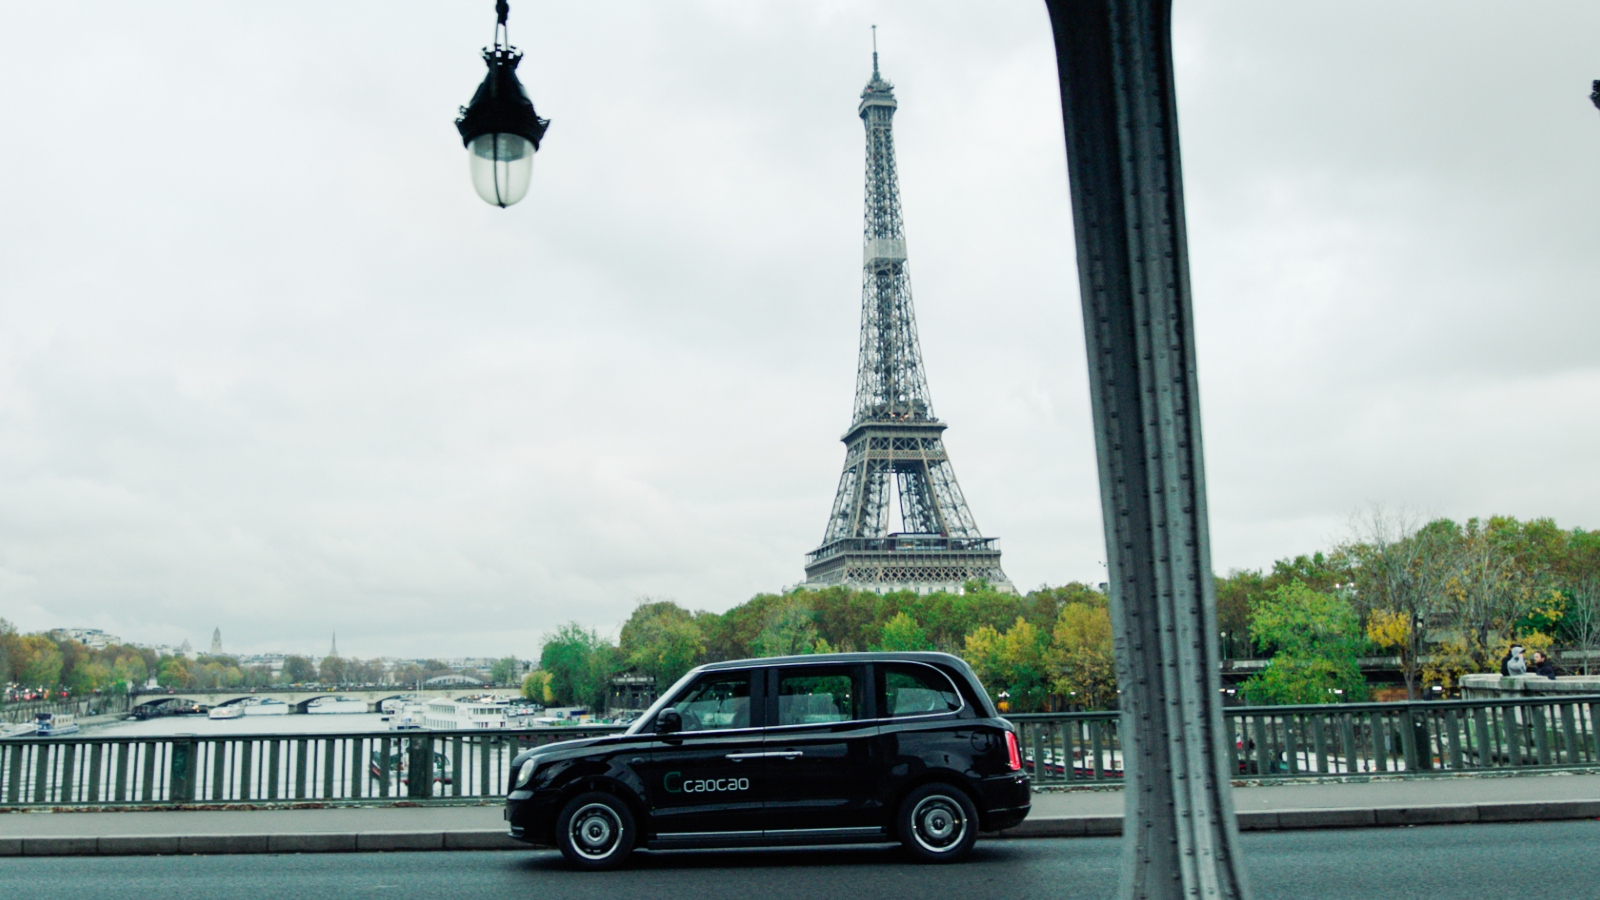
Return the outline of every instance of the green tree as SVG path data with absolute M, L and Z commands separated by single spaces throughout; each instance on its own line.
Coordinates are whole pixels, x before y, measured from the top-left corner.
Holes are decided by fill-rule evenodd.
M 1358 616 L 1348 599 L 1329 593 L 1319 592 L 1296 580 L 1258 599 L 1252 611 L 1252 637 L 1261 649 L 1275 652 L 1265 670 L 1247 680 L 1243 687 L 1251 704 L 1301 704 L 1351 702 L 1366 699 L 1366 684 L 1359 668 L 1359 657 L 1365 645 Z
M 562 626 L 546 637 L 541 650 L 540 667 L 550 675 L 549 689 L 556 701 L 603 711 L 610 679 L 616 671 L 617 653 L 615 648 L 600 637 L 597 631 L 585 628 L 574 622 Z
M 902 611 L 883 625 L 881 642 L 875 649 L 890 651 L 918 651 L 933 650 L 934 646 L 921 626 L 908 614 Z
M 500 685 L 510 685 L 519 681 L 518 676 L 522 666 L 515 657 L 508 656 L 498 660 L 491 666 L 490 679 L 493 683 Z
M 550 688 L 550 673 L 540 670 L 528 673 L 522 681 L 521 695 L 525 698 L 545 706 L 555 701 Z
M 315 664 L 309 659 L 303 656 L 291 655 L 285 658 L 282 672 L 286 681 L 291 684 L 299 684 L 312 682 L 317 680 L 317 670 Z
M 148 678 L 148 670 L 142 657 L 134 653 L 127 653 L 118 657 L 111 668 L 112 689 L 118 692 L 123 692 L 141 687 L 145 684 Z
M 191 684 L 191 675 L 186 661 L 180 657 L 170 656 L 161 658 L 158 669 L 157 678 L 159 686 L 169 688 L 188 688 Z
M 619 650 L 625 667 L 653 677 L 659 690 L 664 690 L 705 659 L 707 645 L 700 618 L 669 600 L 642 600 L 622 628 L 619 637 Z
M 809 654 L 813 651 L 820 637 L 815 625 L 812 611 L 800 602 L 789 602 L 776 607 L 769 615 L 768 621 L 752 644 L 751 651 L 757 657 L 770 657 Z
M 1051 674 L 1048 658 L 1048 639 L 1046 634 L 1019 616 L 1008 630 L 1002 633 L 990 625 L 982 625 L 966 638 L 966 658 L 992 697 L 999 701 L 1001 692 L 1008 695 L 1009 711 L 1026 712 L 1043 710 L 1050 692 Z

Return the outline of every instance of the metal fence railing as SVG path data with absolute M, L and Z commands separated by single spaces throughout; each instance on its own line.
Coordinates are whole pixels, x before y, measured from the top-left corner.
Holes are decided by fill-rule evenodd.
M 126 713 L 130 708 L 128 694 L 104 694 L 65 699 L 20 701 L 0 704 L 0 722 L 15 723 L 31 721 L 40 713 L 69 714 L 81 717 L 102 714 Z
M 619 732 L 623 726 L 539 728 L 488 733 L 482 731 L 276 735 L 32 738 L 0 741 L 0 808 L 34 806 L 199 805 L 314 802 L 382 802 L 500 797 L 506 791 L 512 758 L 523 749 L 547 743 Z
M 1596 717 L 1600 696 L 1230 708 L 1223 711 L 1231 772 L 1238 778 L 1306 778 L 1503 769 L 1549 769 L 1600 766 Z M 1038 784 L 1094 783 L 1121 779 L 1123 768 L 1118 712 L 1022 714 L 1007 717 L 1018 725 L 1025 765 Z
M 522 749 L 552 742 L 619 732 L 623 726 L 572 726 L 489 732 L 481 731 L 271 735 L 28 738 L 0 741 L 0 807 L 212 805 L 267 803 L 365 803 L 497 798 L 507 789 L 512 758 Z M 1600 767 L 1599 696 L 1231 708 L 1224 711 L 1229 766 L 1237 778 L 1331 778 L 1452 771 Z M 1018 727 L 1024 765 L 1038 785 L 1117 783 L 1124 773 L 1118 712 L 1010 715 Z

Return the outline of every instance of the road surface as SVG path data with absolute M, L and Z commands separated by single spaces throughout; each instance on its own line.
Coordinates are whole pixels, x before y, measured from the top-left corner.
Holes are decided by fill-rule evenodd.
M 617 873 L 582 873 L 569 870 L 554 851 L 529 851 L 141 857 L 0 858 L 0 882 L 5 896 L 43 900 L 125 900 L 130 897 L 159 897 L 165 900 L 272 900 L 388 896 L 430 898 L 537 897 L 541 899 L 649 897 L 676 900 L 785 900 L 789 898 L 976 898 L 1080 898 L 1104 900 L 1115 895 L 1118 838 L 981 841 L 969 862 L 939 867 L 917 865 L 893 848 L 639 854 Z M 1371 900 L 1375 898 L 1600 897 L 1600 821 L 1585 821 L 1254 833 L 1243 837 L 1247 866 L 1257 897 L 1287 900 Z

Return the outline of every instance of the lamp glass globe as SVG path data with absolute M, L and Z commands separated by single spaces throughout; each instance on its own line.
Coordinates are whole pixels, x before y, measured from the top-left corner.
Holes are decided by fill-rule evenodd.
M 469 148 L 469 163 L 474 188 L 481 198 L 492 205 L 504 207 L 517 203 L 525 196 L 530 186 L 534 152 L 533 143 L 519 135 L 502 133 L 483 134 L 471 140 Z

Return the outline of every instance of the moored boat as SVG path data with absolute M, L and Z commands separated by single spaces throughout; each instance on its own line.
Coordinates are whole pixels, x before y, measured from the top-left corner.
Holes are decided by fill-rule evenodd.
M 245 716 L 269 716 L 288 715 L 290 706 L 284 701 L 272 698 L 251 698 L 240 702 Z
M 38 725 L 33 722 L 12 724 L 0 725 L 0 739 L 7 739 L 31 737 L 38 733 Z
M 43 737 L 59 736 L 77 733 L 79 729 L 73 714 L 44 712 L 36 714 L 35 721 L 38 736 Z
M 342 697 L 321 697 L 310 702 L 307 707 L 307 714 L 363 714 L 369 712 L 369 707 L 366 701 L 354 698 Z
M 389 716 L 389 731 L 415 731 L 422 730 L 426 727 L 424 722 L 425 708 L 423 704 L 408 702 Z
M 423 717 L 423 725 L 430 730 L 469 730 L 504 729 L 510 727 L 506 713 L 507 704 L 497 698 L 452 700 L 438 699 L 428 702 Z

